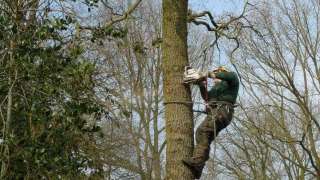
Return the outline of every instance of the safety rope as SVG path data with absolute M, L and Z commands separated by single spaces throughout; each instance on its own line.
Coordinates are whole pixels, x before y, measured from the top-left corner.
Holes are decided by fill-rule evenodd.
M 211 101 L 207 103 L 200 102 L 184 101 L 167 101 L 163 103 L 164 105 L 171 104 L 188 104 L 186 105 L 193 104 L 201 104 L 210 106 L 211 105 L 233 105 L 231 106 L 235 107 L 239 105 L 231 103 L 230 102 L 222 101 Z

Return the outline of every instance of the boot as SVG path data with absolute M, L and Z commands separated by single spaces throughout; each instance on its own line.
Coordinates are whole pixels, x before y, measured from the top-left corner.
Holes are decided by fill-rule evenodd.
M 190 158 L 184 158 L 183 161 L 186 165 L 195 167 L 200 166 L 204 166 L 204 164 L 205 164 L 201 158 L 192 157 Z
M 190 158 L 186 158 L 182 160 L 182 161 L 192 172 L 195 178 L 196 179 L 200 179 L 202 172 L 203 168 L 205 164 L 201 158 L 198 158 L 192 157 Z
M 193 157 L 190 158 L 186 158 L 182 160 L 185 165 L 191 169 L 191 170 L 194 175 L 196 179 L 199 179 L 201 177 L 202 171 L 205 165 L 205 162 L 209 159 L 209 155 L 210 147 L 206 145 L 200 144 L 198 144 L 195 148 L 193 153 Z

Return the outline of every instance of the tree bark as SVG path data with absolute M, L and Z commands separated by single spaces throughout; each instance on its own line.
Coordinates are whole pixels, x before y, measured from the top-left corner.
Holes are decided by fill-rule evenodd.
M 173 1 L 169 0 L 163 0 L 163 43 L 162 47 L 163 53 L 164 90 L 166 129 L 166 139 L 167 143 L 166 152 L 166 180 L 172 180 L 181 179 L 186 180 L 193 179 L 192 173 L 181 161 L 183 158 L 192 156 L 193 146 L 193 121 L 192 104 L 178 103 L 172 103 L 173 101 L 186 102 L 192 102 L 191 98 L 190 87 L 184 85 L 182 80 L 183 76 L 184 68 L 188 63 L 187 46 L 187 22 L 188 0 L 177 0 Z

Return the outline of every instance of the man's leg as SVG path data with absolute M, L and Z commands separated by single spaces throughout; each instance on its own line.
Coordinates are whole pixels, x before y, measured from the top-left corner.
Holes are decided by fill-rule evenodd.
M 197 159 L 204 161 L 204 162 L 208 160 L 209 159 L 210 145 L 211 143 L 219 133 L 220 132 L 229 125 L 232 118 L 233 110 L 229 110 L 226 106 L 217 107 L 217 108 L 211 111 L 213 112 L 207 116 L 205 120 L 201 123 L 196 132 L 196 142 L 197 144 L 194 151 L 193 156 L 196 157 L 200 157 Z
M 205 163 L 208 159 L 209 157 L 210 145 L 210 141 L 212 134 L 212 130 L 209 126 L 209 118 L 212 118 L 208 116 L 207 116 L 205 120 L 200 124 L 196 131 L 196 143 L 197 143 L 193 153 L 193 157 L 187 158 L 183 160 L 184 164 L 185 164 L 190 167 L 196 179 L 200 179 L 202 171 L 205 165 Z
M 200 178 L 202 170 L 204 166 L 206 161 L 209 159 L 210 145 L 212 141 L 213 141 L 220 131 L 229 125 L 232 118 L 233 110 L 228 109 L 228 107 L 222 106 L 211 111 L 212 113 L 207 116 L 205 120 L 201 123 L 196 132 L 196 142 L 197 144 L 194 150 L 193 157 L 185 160 L 184 163 L 194 168 L 196 173 L 196 175 L 195 173 L 196 178 Z

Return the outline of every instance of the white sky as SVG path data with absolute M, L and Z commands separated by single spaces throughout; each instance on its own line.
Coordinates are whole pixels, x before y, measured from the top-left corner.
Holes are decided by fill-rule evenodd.
M 190 6 L 193 10 L 198 11 L 208 10 L 209 11 L 215 15 L 219 15 L 226 12 L 240 13 L 244 4 L 245 0 L 200 0 L 202 1 L 196 0 L 189 0 L 189 8 Z

